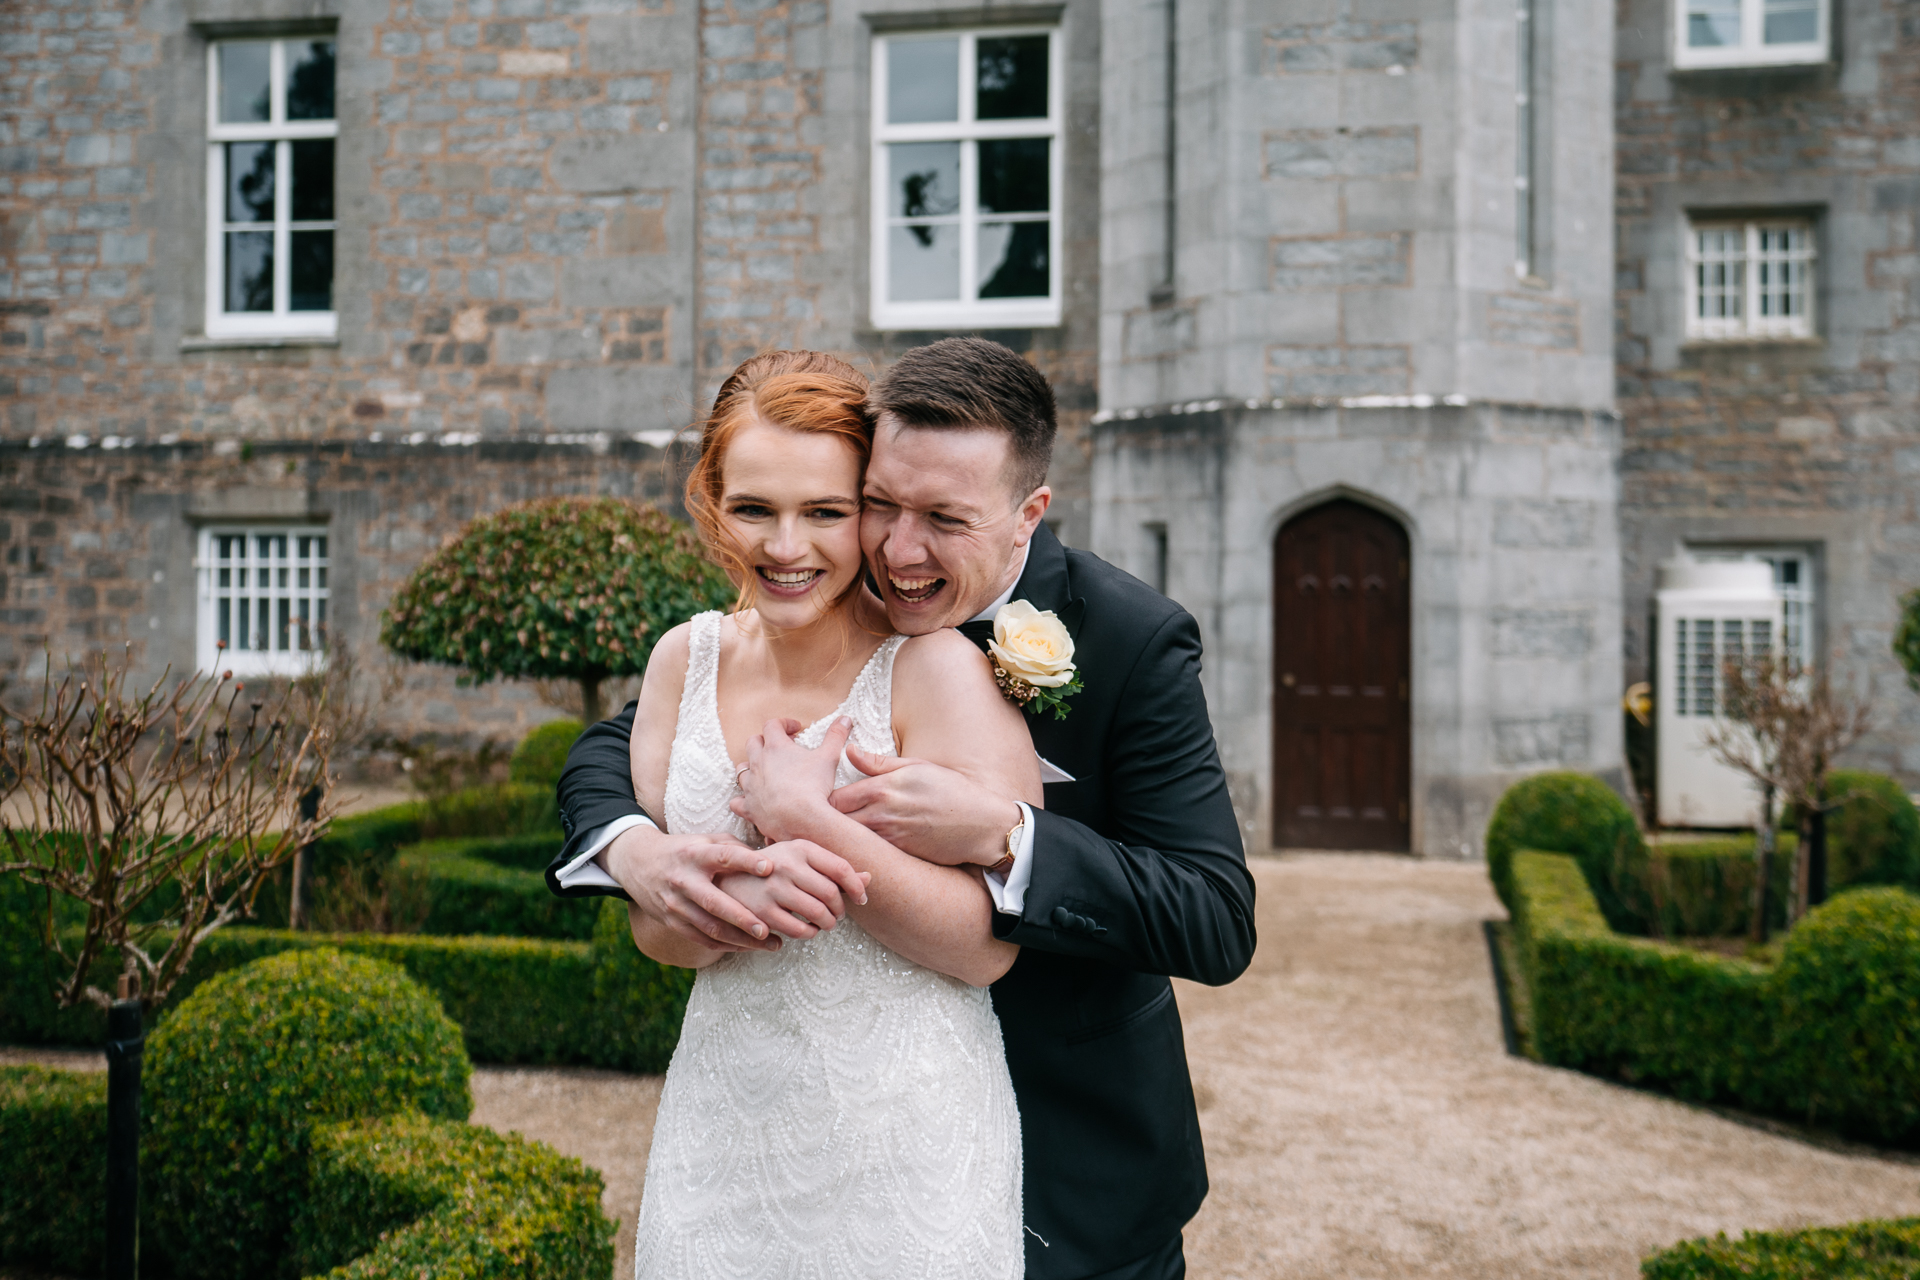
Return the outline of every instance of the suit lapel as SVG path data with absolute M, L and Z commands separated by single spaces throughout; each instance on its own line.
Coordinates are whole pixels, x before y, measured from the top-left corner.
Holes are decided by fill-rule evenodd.
M 1065 548 L 1045 523 L 1038 524 L 1030 543 L 1027 564 L 1013 592 L 1013 599 L 1029 601 L 1038 610 L 1055 612 L 1077 643 L 1086 605 L 1085 599 L 1073 595 L 1070 571 Z M 1072 714 L 1063 722 L 1050 715 L 1026 714 L 1026 721 L 1037 752 L 1072 772 L 1078 772 L 1064 757 L 1071 753 L 1073 734 Z

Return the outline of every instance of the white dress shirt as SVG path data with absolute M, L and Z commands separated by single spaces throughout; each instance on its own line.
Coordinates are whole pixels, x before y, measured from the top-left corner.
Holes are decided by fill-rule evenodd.
M 622 833 L 637 826 L 657 827 L 642 813 L 620 817 L 590 833 L 580 853 L 556 874 L 562 888 L 589 887 L 621 888 L 619 884 L 594 858 Z M 1007 914 L 1022 915 L 1025 894 L 1031 882 L 1034 821 L 1030 807 L 1018 801 L 1024 820 L 1014 844 L 1014 864 L 1003 874 L 989 874 L 984 878 L 996 909 Z M 1020 566 L 1007 590 L 969 621 L 990 621 L 1000 608 L 1010 602 L 1026 563 L 1029 548 L 1022 547 Z

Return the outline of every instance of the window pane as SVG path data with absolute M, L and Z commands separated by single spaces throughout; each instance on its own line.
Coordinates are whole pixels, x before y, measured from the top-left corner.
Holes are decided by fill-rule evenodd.
M 1764 9 L 1763 40 L 1767 44 L 1808 43 L 1818 39 L 1818 0 L 1766 0 Z
M 271 142 L 247 142 L 226 144 L 226 220 L 233 223 L 271 222 L 273 218 L 276 144 Z
M 334 45 L 332 41 L 288 41 L 287 50 L 287 118 L 291 120 L 325 120 L 334 118 Z
M 1696 250 L 1699 261 L 1696 270 L 1696 315 L 1702 319 L 1737 319 L 1742 316 L 1745 278 L 1745 234 L 1743 228 L 1718 228 L 1696 231 Z
M 1049 261 L 1049 224 L 1045 222 L 985 223 L 979 227 L 977 270 L 980 298 L 1046 297 L 1050 292 Z
M 290 641 L 290 601 L 284 597 L 277 600 L 277 621 L 276 640 L 273 647 L 276 651 L 285 652 L 292 648 Z
M 291 218 L 295 221 L 330 221 L 333 217 L 334 142 L 330 139 L 294 140 L 291 145 Z
M 293 231 L 290 237 L 290 287 L 289 310 L 294 311 L 331 311 L 331 286 L 333 231 Z
M 954 37 L 927 39 L 895 39 L 888 41 L 888 119 L 890 123 L 949 122 L 958 120 L 959 87 L 958 83 L 959 41 Z
M 983 213 L 1045 212 L 1049 210 L 1049 139 L 1027 139 L 983 141 L 978 144 L 979 180 L 979 207 Z
M 1048 114 L 1048 38 L 1045 34 L 1013 37 L 981 38 L 977 41 L 977 66 L 976 119 L 1040 118 Z
M 895 144 L 889 147 L 890 185 L 889 212 L 890 216 L 914 218 L 950 216 L 958 213 L 960 201 L 960 144 L 956 142 Z
M 897 302 L 959 299 L 959 228 L 954 225 L 891 226 L 888 231 L 890 272 L 888 281 L 889 299 Z
M 269 120 L 270 73 L 269 69 L 270 41 L 225 42 L 218 46 L 219 62 L 219 120 L 224 123 L 265 122 Z
M 269 312 L 273 309 L 272 286 L 273 267 L 272 236 L 269 232 L 228 233 L 225 237 L 225 310 L 229 312 Z
M 1740 0 L 1688 0 L 1688 43 L 1690 47 L 1732 47 L 1740 45 Z
M 231 648 L 232 643 L 231 624 L 231 597 L 220 597 L 217 602 L 217 639 Z

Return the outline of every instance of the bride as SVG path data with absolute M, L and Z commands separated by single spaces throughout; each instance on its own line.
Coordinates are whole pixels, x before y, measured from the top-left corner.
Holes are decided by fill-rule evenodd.
M 985 987 L 1010 968 L 1018 949 L 992 937 L 989 896 L 977 873 L 920 862 L 841 815 L 831 844 L 866 884 L 843 920 L 806 918 L 820 908 L 781 875 L 725 877 L 719 886 L 770 922 L 786 941 L 777 950 L 713 953 L 631 913 L 639 949 L 661 963 L 700 969 L 659 1105 L 638 1224 L 636 1276 L 692 1280 L 703 1277 L 906 1277 L 1015 1280 L 1023 1273 L 1020 1128 L 997 1021 Z M 672 831 L 759 839 L 730 809 L 750 740 L 771 720 L 801 722 L 800 743 L 813 748 L 842 717 L 863 749 L 935 760 L 1038 807 L 1042 797 L 1038 764 L 1019 712 L 1000 695 L 982 654 L 953 630 L 911 638 L 888 634 L 883 612 L 865 600 L 858 517 L 871 431 L 864 378 L 841 361 L 815 352 L 776 352 L 749 359 L 721 386 L 686 494 L 704 541 L 741 589 L 733 614 L 705 613 L 661 637 L 647 668 L 631 746 L 636 797 Z M 774 852 L 807 884 L 805 841 Z M 842 756 L 820 794 L 859 777 Z M 821 876 L 812 898 L 837 901 Z

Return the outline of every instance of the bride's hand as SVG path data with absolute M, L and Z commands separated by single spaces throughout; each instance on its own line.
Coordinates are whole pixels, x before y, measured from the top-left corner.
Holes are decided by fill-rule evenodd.
M 803 727 L 793 720 L 772 720 L 747 745 L 747 758 L 736 779 L 743 794 L 732 802 L 732 811 L 754 825 L 768 840 L 790 839 L 809 814 L 830 810 L 836 767 L 854 726 L 851 720 L 841 716 L 829 727 L 819 748 L 807 749 L 793 738 Z
M 807 840 L 792 840 L 765 846 L 758 854 L 772 863 L 772 871 L 764 877 L 748 873 L 725 874 L 714 881 L 716 887 L 742 904 L 779 936 L 800 941 L 832 928 L 845 914 L 847 903 L 838 886 L 815 866 L 844 867 L 844 860 Z M 857 873 L 862 890 L 854 901 L 865 903 L 864 887 L 871 877 L 866 873 Z

